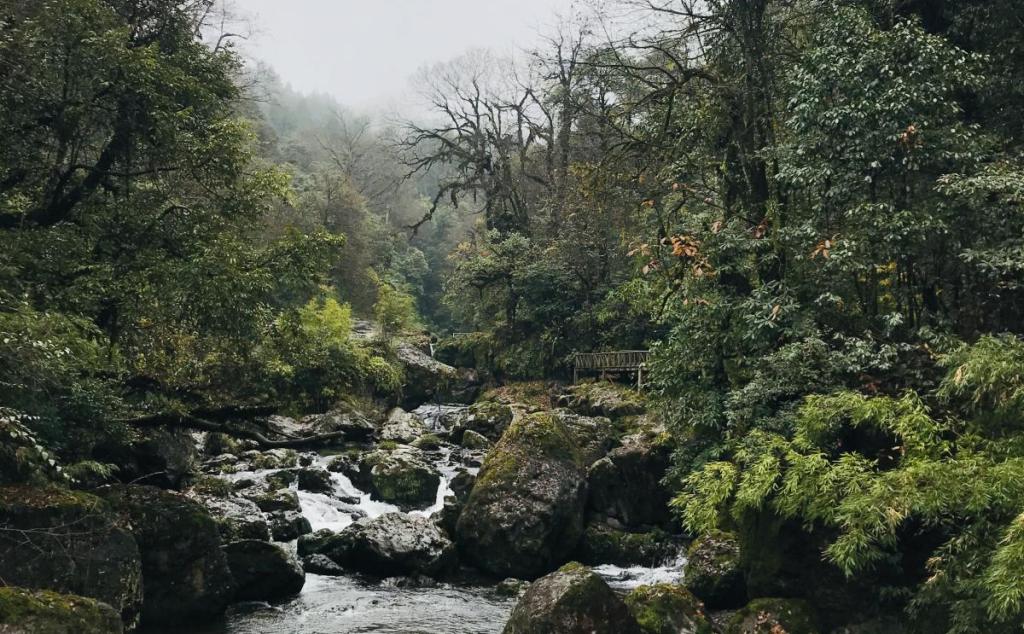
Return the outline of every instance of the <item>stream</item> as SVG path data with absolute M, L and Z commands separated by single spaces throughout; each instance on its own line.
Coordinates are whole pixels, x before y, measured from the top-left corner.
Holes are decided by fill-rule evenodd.
M 356 575 L 334 577 L 308 574 L 301 594 L 286 602 L 273 605 L 262 602 L 241 603 L 230 607 L 222 623 L 193 631 L 197 634 L 333 634 L 364 633 L 415 634 L 499 634 L 516 602 L 515 598 L 499 595 L 493 587 L 457 585 L 442 583 L 427 587 L 410 585 L 403 579 L 369 580 Z M 297 490 L 303 514 L 309 521 L 314 531 L 325 529 L 340 531 L 360 517 L 374 517 L 399 510 L 396 506 L 371 499 L 370 494 L 359 489 L 343 474 L 331 473 L 334 489 L 329 495 Z M 684 558 L 659 567 L 622 567 L 606 565 L 593 568 L 617 591 L 625 592 L 640 585 L 680 580 Z M 453 455 L 459 448 L 446 446 L 429 454 L 442 477 L 434 505 L 411 513 L 429 517 L 441 509 L 445 496 L 451 494 L 449 482 L 460 465 Z M 459 410 L 463 406 L 425 405 L 413 411 L 432 431 L 443 431 L 442 414 Z M 261 477 L 265 472 L 232 473 L 228 478 Z M 325 467 L 332 456 L 319 456 L 314 464 Z

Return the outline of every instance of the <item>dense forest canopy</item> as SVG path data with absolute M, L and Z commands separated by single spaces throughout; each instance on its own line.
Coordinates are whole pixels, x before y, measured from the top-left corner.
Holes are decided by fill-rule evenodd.
M 211 0 L 0 0 L 0 423 L 29 431 L 72 475 L 104 470 L 102 447 L 147 425 L 238 426 L 246 411 L 322 412 L 347 393 L 394 397 L 407 385 L 394 340 L 426 331 L 438 333 L 437 358 L 476 370 L 490 382 L 568 378 L 574 352 L 651 349 L 648 394 L 673 443 L 672 507 L 689 533 L 734 530 L 745 546 L 750 591 L 795 592 L 786 564 L 794 547 L 812 548 L 840 584 L 854 584 L 867 604 L 908 615 L 920 632 L 1013 632 L 1024 622 L 1024 32 L 1015 0 L 620 0 L 565 21 L 535 50 L 511 60 L 480 50 L 424 70 L 416 85 L 430 112 L 401 121 L 361 115 L 326 97 L 299 94 L 268 70 L 243 63 Z M 372 321 L 374 336 L 356 337 L 354 321 Z

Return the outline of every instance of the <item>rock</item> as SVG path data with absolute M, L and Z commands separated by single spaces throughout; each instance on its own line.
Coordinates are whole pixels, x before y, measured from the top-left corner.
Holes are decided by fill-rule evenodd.
M 503 580 L 496 585 L 494 590 L 497 595 L 507 597 L 521 597 L 531 585 L 529 581 L 509 577 Z
M 203 505 L 216 522 L 222 541 L 226 543 L 239 540 L 252 539 L 265 541 L 270 539 L 270 530 L 267 522 L 257 505 L 248 499 L 234 496 L 230 497 L 220 497 L 198 494 L 189 494 L 191 498 Z
M 814 612 L 810 605 L 805 601 L 797 599 L 761 598 L 753 601 L 734 614 L 729 620 L 724 630 L 724 634 L 779 634 L 783 632 L 787 634 L 818 634 L 819 630 Z
M 515 607 L 509 620 L 502 634 L 641 634 L 642 630 L 624 603 L 597 574 L 577 563 L 570 563 L 553 573 L 539 579 L 530 585 Z
M 302 563 L 304 569 L 307 573 L 330 576 L 341 576 L 345 574 L 345 570 L 325 555 L 321 554 L 313 554 L 303 558 Z
M 297 469 L 298 489 L 316 493 L 330 493 L 334 488 L 334 484 L 330 473 L 326 470 L 315 466 Z
M 461 513 L 463 506 L 463 502 L 453 495 L 449 495 L 444 498 L 441 510 L 432 517 L 436 524 L 444 531 L 446 535 L 455 536 L 457 521 Z
M 282 469 L 289 469 L 297 466 L 298 456 L 294 450 L 278 448 L 259 453 L 250 460 L 253 469 L 259 470 Z
M 320 531 L 299 540 L 299 555 L 323 554 L 344 568 L 381 577 L 418 574 L 435 575 L 443 573 L 453 565 L 455 557 L 454 546 L 434 523 L 426 518 L 398 513 L 387 513 L 376 518 L 360 520 L 336 534 L 326 531 Z
M 253 540 L 242 540 L 228 544 L 223 547 L 232 576 L 235 582 L 236 598 L 242 600 L 256 600 L 271 601 L 296 595 L 300 592 L 305 582 L 305 573 L 298 561 L 280 546 L 265 541 Z
M 103 500 L 93 495 L 53 487 L 39 488 L 20 485 L 0 488 L 0 540 L 0 576 L 2 583 L 31 589 L 48 590 L 91 597 L 112 606 L 129 626 L 134 626 L 142 606 L 142 562 L 136 542 L 118 517 Z
M 458 385 L 465 382 L 459 372 L 453 367 L 437 361 L 411 345 L 403 343 L 397 346 L 396 355 L 404 370 L 405 382 L 403 386 L 404 403 L 412 409 L 424 403 L 436 400 L 443 402 L 462 386 Z
M 273 540 L 279 542 L 287 542 L 292 541 L 313 531 L 310 522 L 301 513 L 294 511 L 276 511 L 269 514 L 268 519 L 271 535 Z
M 550 415 L 558 417 L 572 436 L 580 455 L 579 459 L 584 466 L 588 466 L 606 455 L 615 443 L 615 430 L 609 418 L 583 416 L 564 410 L 553 410 Z
M 425 509 L 435 502 L 442 477 L 435 467 L 426 461 L 421 451 L 411 447 L 399 447 L 391 451 L 379 450 L 363 455 L 360 461 L 359 474 L 352 480 L 359 485 L 368 488 L 373 498 L 397 505 L 403 510 Z
M 451 438 L 453 442 L 460 443 L 465 432 L 470 431 L 476 432 L 491 441 L 497 441 L 512 422 L 513 414 L 512 408 L 505 404 L 494 402 L 483 402 L 472 405 L 464 410 L 459 410 L 447 414 L 442 417 L 442 423 L 451 429 Z
M 457 498 L 463 503 L 468 497 L 477 478 L 468 471 L 460 468 L 449 482 L 449 486 Z
M 241 440 L 222 433 L 211 432 L 206 435 L 202 446 L 204 454 L 208 456 L 215 456 L 230 455 L 236 458 L 246 451 L 254 448 L 255 445 L 249 441 Z
M 144 594 L 141 623 L 166 625 L 208 619 L 222 614 L 232 596 L 232 577 L 223 553 L 216 522 L 200 504 L 182 495 L 146 486 L 119 485 L 101 488 L 98 492 L 128 523 L 141 554 Z
M 362 442 L 371 438 L 376 431 L 376 426 L 369 417 L 352 405 L 347 403 L 341 403 L 335 409 L 323 414 L 316 414 L 304 417 L 300 423 L 302 435 L 314 435 L 339 432 L 343 432 L 345 440 Z
M 122 634 L 123 625 L 116 610 L 104 603 L 84 597 L 47 591 L 35 591 L 13 587 L 0 587 L 0 633 L 7 634 Z
M 428 432 L 424 422 L 416 416 L 399 408 L 395 408 L 389 412 L 388 417 L 381 430 L 379 436 L 381 440 L 405 444 L 409 444 Z
M 687 590 L 683 587 L 671 584 L 659 584 L 651 586 L 641 586 L 630 592 L 624 599 L 625 603 L 645 634 L 713 634 L 714 630 L 705 613 L 703 604 Z
M 141 431 L 129 442 L 109 442 L 98 445 L 93 451 L 93 458 L 99 462 L 119 464 L 117 475 L 122 482 L 157 486 L 161 488 L 176 489 L 180 487 L 184 478 L 198 469 L 198 453 L 195 441 L 186 429 L 169 429 L 160 427 Z
M 441 447 L 442 441 L 440 437 L 432 433 L 428 433 L 412 441 L 412 446 L 418 449 L 426 451 L 435 451 Z
M 639 393 L 632 389 L 618 384 L 604 381 L 600 382 L 582 383 L 570 387 L 568 393 L 563 395 L 558 398 L 559 407 L 566 407 L 580 414 L 588 416 L 599 416 L 615 419 L 642 414 L 646 410 L 643 400 Z
M 577 553 L 581 562 L 590 565 L 612 564 L 624 567 L 639 565 L 647 566 L 658 565 L 679 557 L 681 546 L 669 535 L 661 531 L 655 531 L 635 533 L 615 529 L 602 522 L 593 522 L 587 525 Z
M 491 447 L 491 442 L 484 436 L 472 430 L 466 430 L 463 434 L 460 443 L 462 447 L 471 450 L 485 450 Z
M 291 484 L 296 483 L 298 479 L 298 475 L 296 470 L 288 469 L 271 472 L 265 475 L 264 479 L 269 489 L 274 490 L 290 488 Z
M 481 569 L 494 575 L 532 578 L 546 573 L 565 561 L 576 548 L 583 531 L 583 515 L 586 491 L 581 460 L 573 436 L 560 417 L 545 413 L 537 413 L 515 420 L 487 457 L 457 524 L 458 542 L 469 559 Z
M 718 531 L 714 531 L 700 537 L 692 543 L 689 549 L 684 574 L 684 583 L 689 590 L 703 601 L 710 609 L 727 609 L 742 606 L 746 600 L 746 591 L 740 563 L 740 547 L 735 535 Z
M 293 491 L 287 489 L 271 491 L 247 490 L 242 492 L 242 495 L 256 504 L 259 509 L 265 512 L 284 511 L 290 511 L 301 512 L 301 506 L 297 494 Z
M 614 449 L 605 457 L 593 463 L 588 470 L 588 508 L 597 513 L 617 519 L 627 526 L 636 527 L 647 525 L 666 525 L 671 519 L 668 504 L 671 495 L 661 481 L 669 466 L 671 449 L 665 444 L 639 438 L 635 438 Z

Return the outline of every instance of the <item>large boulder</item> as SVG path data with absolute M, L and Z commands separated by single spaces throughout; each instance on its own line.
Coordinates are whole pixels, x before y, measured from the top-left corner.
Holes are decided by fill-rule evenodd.
M 294 450 L 281 448 L 276 448 L 267 451 L 247 453 L 244 457 L 248 458 L 253 469 L 261 470 L 282 469 L 287 469 L 296 467 L 298 462 L 298 454 Z
M 295 511 L 276 511 L 267 516 L 271 534 L 273 540 L 279 542 L 287 542 L 292 541 L 313 531 L 309 520 L 300 513 Z
M 143 602 L 142 579 L 142 563 L 136 542 L 120 520 L 101 499 L 93 495 L 56 488 L 37 488 L 21 485 L 0 488 L 0 577 L 3 583 L 33 589 L 42 589 L 85 596 L 97 599 L 115 608 L 129 627 L 135 624 Z
M 589 565 L 613 564 L 619 566 L 645 566 L 658 565 L 677 558 L 681 551 L 681 545 L 667 533 L 659 530 L 644 532 L 629 532 L 616 529 L 602 522 L 592 522 L 587 525 L 578 549 L 578 560 Z
M 455 557 L 454 546 L 434 523 L 426 518 L 398 513 L 388 513 L 372 519 L 361 519 L 339 533 L 321 530 L 299 540 L 299 553 L 305 558 L 320 553 L 345 568 L 381 577 L 421 574 L 433 576 L 441 574 L 453 565 Z
M 581 414 L 589 416 L 601 416 L 615 419 L 639 415 L 645 411 L 645 406 L 641 395 L 636 391 L 625 386 L 605 381 L 578 384 L 570 387 L 567 392 L 558 398 L 558 404 Z
M 119 464 L 117 475 L 123 482 L 152 485 L 162 488 L 180 489 L 184 477 L 198 470 L 198 451 L 195 440 L 188 430 L 159 427 L 138 432 L 129 442 L 112 441 L 98 445 L 93 452 L 95 458 L 100 462 Z
M 500 577 L 532 578 L 546 573 L 563 563 L 574 550 L 582 534 L 586 487 L 580 455 L 572 433 L 559 417 L 548 413 L 537 413 L 515 420 L 486 458 L 457 524 L 457 533 L 460 546 L 469 559 L 483 570 Z
M 683 587 L 671 584 L 659 584 L 638 587 L 625 596 L 624 601 L 645 634 L 713 634 L 714 630 L 704 610 L 703 604 L 687 590 Z
M 288 511 L 301 512 L 301 505 L 298 497 L 295 491 L 285 489 L 273 490 L 247 489 L 240 492 L 242 496 L 254 502 L 259 509 L 265 512 Z
M 588 507 L 594 512 L 617 520 L 626 526 L 665 525 L 670 521 L 669 503 L 670 493 L 661 482 L 669 466 L 670 460 L 670 449 L 667 444 L 638 436 L 629 438 L 623 445 L 614 449 L 605 457 L 592 464 L 588 471 Z
M 301 435 L 312 435 L 342 432 L 345 440 L 358 441 L 368 440 L 376 432 L 377 425 L 368 415 L 350 403 L 342 402 L 330 411 L 322 414 L 314 414 L 302 418 L 298 425 Z
M 724 634 L 815 634 L 820 631 L 817 624 L 816 616 L 810 605 L 805 601 L 797 599 L 763 598 L 753 601 L 738 611 L 729 619 L 724 630 Z
M 410 444 L 428 432 L 426 425 L 420 418 L 399 408 L 395 408 L 390 411 L 380 431 L 379 436 L 381 440 L 405 444 Z
M 225 543 L 244 539 L 269 540 L 271 535 L 268 523 L 258 506 L 250 500 L 236 496 L 217 496 L 191 493 L 189 496 L 204 506 L 216 523 L 222 539 Z
M 713 531 L 700 537 L 692 543 L 688 551 L 684 574 L 684 584 L 711 609 L 727 609 L 742 606 L 746 599 L 746 590 L 740 558 L 740 545 L 735 535 L 719 531 Z
M 641 634 L 642 630 L 624 603 L 597 574 L 577 563 L 572 563 L 532 583 L 515 607 L 504 629 L 502 634 Z
M 35 591 L 14 587 L 0 587 L 0 634 L 122 634 L 123 625 L 117 612 L 107 604 L 89 598 L 46 591 Z
M 308 467 L 297 469 L 297 483 L 300 490 L 318 493 L 330 493 L 334 488 L 334 483 L 329 472 L 324 468 L 310 466 Z
M 453 442 L 461 443 L 464 434 L 468 431 L 472 431 L 492 441 L 497 441 L 512 422 L 514 415 L 512 408 L 507 405 L 495 402 L 485 401 L 471 406 L 467 408 L 453 411 L 442 416 L 442 423 L 450 429 L 450 437 Z
M 142 624 L 174 624 L 211 618 L 223 613 L 233 595 L 232 577 L 222 550 L 217 524 L 201 504 L 182 495 L 147 486 L 119 485 L 101 488 L 98 492 L 128 524 L 141 552 L 144 593 L 142 609 Z
M 411 409 L 430 401 L 461 402 L 472 402 L 479 391 L 479 380 L 472 371 L 461 371 L 451 366 L 438 361 L 419 349 L 407 343 L 401 343 L 396 350 L 396 355 L 404 370 L 405 381 L 403 387 L 404 405 Z
M 236 588 L 236 598 L 242 600 L 259 600 L 270 601 L 294 596 L 300 592 L 305 582 L 305 573 L 297 559 L 280 546 L 265 541 L 253 540 L 243 540 L 227 544 L 223 548 Z
M 422 451 L 412 447 L 400 446 L 392 450 L 383 449 L 365 454 L 360 459 L 358 472 L 352 479 L 357 484 L 370 492 L 373 498 L 396 505 L 403 510 L 425 509 L 435 502 L 441 480 L 441 476 L 437 469 L 426 460 Z
M 553 410 L 550 415 L 558 417 L 570 434 L 579 454 L 579 460 L 585 466 L 589 465 L 605 456 L 616 443 L 616 433 L 611 420 L 605 417 L 597 417 L 583 416 L 564 410 Z

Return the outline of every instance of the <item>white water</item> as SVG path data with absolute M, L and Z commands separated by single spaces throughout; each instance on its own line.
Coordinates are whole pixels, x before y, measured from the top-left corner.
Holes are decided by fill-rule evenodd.
M 653 567 L 636 566 L 628 567 L 622 567 L 609 564 L 593 567 L 594 571 L 605 579 L 609 586 L 618 591 L 627 592 L 640 586 L 667 583 L 673 584 L 683 582 L 683 571 L 686 561 L 685 555 L 680 554 L 678 558 L 661 566 Z

